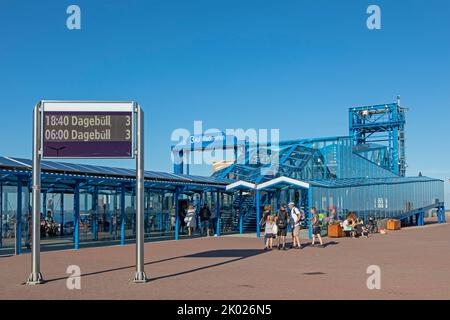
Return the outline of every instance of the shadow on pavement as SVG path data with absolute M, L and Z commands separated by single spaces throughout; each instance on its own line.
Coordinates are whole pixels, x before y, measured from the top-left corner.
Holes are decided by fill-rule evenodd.
M 339 243 L 340 242 L 332 241 L 326 242 L 324 241 L 323 249 L 324 248 L 325 248 L 329 246 L 338 245 Z M 312 242 L 307 242 L 309 243 L 303 243 L 302 246 L 303 248 L 310 247 L 315 247 L 312 244 Z M 315 243 L 315 246 L 318 246 L 319 244 L 320 243 Z
M 145 263 L 145 265 L 150 265 L 169 261 L 184 258 L 237 258 L 230 260 L 216 263 L 180 272 L 149 279 L 152 282 L 163 279 L 191 273 L 235 262 L 261 254 L 266 253 L 266 251 L 254 249 L 230 249 L 228 250 L 213 250 L 169 258 Z M 86 277 L 106 273 L 123 270 L 135 268 L 135 265 L 120 267 L 83 274 L 81 277 Z M 44 280 L 48 283 L 67 279 L 67 276 Z

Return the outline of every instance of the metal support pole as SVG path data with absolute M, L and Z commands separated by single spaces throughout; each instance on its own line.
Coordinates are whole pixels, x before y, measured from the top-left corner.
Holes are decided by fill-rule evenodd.
M 255 194 L 256 202 L 255 200 L 256 210 L 256 230 L 257 238 L 260 238 L 260 218 L 261 220 L 260 213 L 260 191 L 258 190 L 256 190 Z
M 121 190 L 120 199 L 121 217 L 121 229 L 120 233 L 121 241 L 121 245 L 124 245 L 125 243 L 125 200 L 125 185 L 122 185 Z
M 40 212 L 41 172 L 41 151 L 40 149 L 41 139 L 40 135 L 41 131 L 41 116 L 40 103 L 34 108 L 33 135 L 33 158 L 32 187 L 32 202 L 33 206 L 32 208 L 33 212 L 32 223 L 32 268 L 31 273 L 26 284 L 33 285 L 43 283 L 43 278 L 40 269 Z
M 220 198 L 220 194 L 218 191 L 216 194 L 216 212 L 217 218 L 216 233 L 218 237 L 220 236 L 221 220 L 221 214 L 220 209 L 221 203 Z
M 80 215 L 80 193 L 79 189 L 80 189 L 78 184 L 76 184 L 74 190 L 74 203 L 73 201 L 74 209 L 74 231 L 73 235 L 74 245 L 74 249 L 77 250 L 79 249 L 79 235 Z
M 137 148 L 136 153 L 136 198 L 137 202 L 136 219 L 136 270 L 134 278 L 134 283 L 142 283 L 147 281 L 147 277 L 144 268 L 144 195 L 144 115 L 142 109 L 136 104 L 136 144 Z
M 308 235 L 309 239 L 312 239 L 312 216 L 311 212 L 312 204 L 312 190 L 311 186 L 308 190 L 308 207 L 307 205 L 308 211 Z
M 60 223 L 61 228 L 60 233 L 61 236 L 65 235 L 64 234 L 64 193 L 61 193 L 60 198 L 61 196 L 60 205 L 60 211 L 61 209 L 60 216 L 61 216 Z
M 22 251 L 22 182 L 23 181 L 19 180 L 17 188 L 17 204 L 16 225 L 15 236 L 16 244 L 16 255 L 20 255 Z

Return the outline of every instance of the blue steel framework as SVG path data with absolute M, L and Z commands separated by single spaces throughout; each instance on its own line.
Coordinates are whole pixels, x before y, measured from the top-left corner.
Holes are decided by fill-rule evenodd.
M 281 196 L 286 203 L 294 198 L 298 206 L 303 208 L 308 214 L 311 206 L 315 206 L 325 215 L 329 215 L 329 207 L 336 207 L 338 220 L 344 218 L 346 213 L 355 212 L 363 218 L 371 215 L 380 218 L 390 217 L 404 220 L 416 216 L 416 223 L 422 226 L 424 213 L 427 209 L 437 209 L 439 223 L 445 222 L 443 181 L 425 177 L 404 177 L 406 169 L 405 142 L 404 130 L 406 108 L 401 108 L 399 98 L 396 103 L 353 108 L 349 109 L 349 118 L 350 136 L 284 141 L 274 146 L 268 145 L 263 153 L 273 157 L 269 164 L 263 164 L 259 157 L 261 147 L 244 143 L 244 152 L 229 166 L 215 173 L 216 177 L 232 179 L 254 184 L 254 187 L 240 186 L 228 190 L 235 191 L 235 196 L 242 195 L 242 187 L 247 190 L 247 198 L 255 198 L 252 207 L 244 218 L 243 224 L 247 230 L 256 230 L 259 236 L 259 226 L 254 224 L 254 220 L 259 221 L 261 206 L 269 202 L 276 211 L 279 207 Z M 286 177 L 309 183 L 310 188 L 306 190 L 287 185 L 275 186 L 263 192 L 257 189 L 257 185 L 278 177 Z M 277 200 L 273 201 L 275 195 Z
M 283 141 L 276 144 L 259 145 L 250 143 L 245 139 L 225 139 L 209 142 L 194 143 L 190 145 L 172 148 L 173 156 L 182 160 L 174 165 L 175 174 L 145 171 L 146 203 L 146 236 L 173 237 L 178 240 L 182 222 L 179 218 L 179 199 L 188 199 L 192 202 L 214 204 L 218 220 L 216 228 L 218 236 L 223 231 L 256 231 L 260 235 L 260 209 L 269 202 L 276 211 L 282 202 L 294 201 L 310 217 L 310 209 L 313 205 L 324 215 L 330 215 L 329 207 L 336 207 L 336 218 L 341 219 L 349 212 L 355 212 L 365 220 L 369 214 L 379 218 L 393 217 L 404 220 L 415 218 L 418 225 L 422 225 L 425 212 L 430 209 L 437 209 L 439 223 L 445 223 L 445 214 L 443 198 L 443 181 L 425 177 L 403 177 L 406 169 L 404 142 L 405 111 L 397 100 L 395 104 L 350 108 L 350 136 Z M 98 232 L 99 218 L 98 197 L 103 197 L 114 207 L 110 210 L 109 221 L 105 221 L 106 215 L 102 215 L 102 231 L 108 230 L 106 239 L 116 239 L 119 225 L 121 245 L 134 233 L 134 211 L 133 200 L 134 170 L 50 162 L 43 162 L 43 212 L 46 212 L 47 196 L 51 194 L 73 194 L 74 247 L 79 249 L 79 242 L 84 234 L 84 240 L 100 240 Z M 30 188 L 31 160 L 0 157 L 1 236 L 6 239 L 13 223 L 19 252 L 21 248 L 21 232 L 28 233 L 26 219 L 28 213 L 23 214 L 23 193 L 27 196 L 25 202 L 29 204 L 29 193 L 19 191 Z M 235 162 L 209 177 L 182 175 L 189 172 L 189 154 L 217 147 L 234 151 Z M 10 209 L 11 194 L 16 194 L 16 210 Z M 81 209 L 80 194 L 84 194 L 84 213 Z M 227 188 L 237 181 L 244 182 L 232 188 Z M 63 214 L 65 201 L 59 202 Z M 275 181 L 279 177 L 293 180 Z M 272 161 L 260 161 L 263 156 Z
M 354 151 L 363 155 L 374 162 L 400 176 L 405 176 L 406 172 L 405 133 L 406 113 L 407 109 L 400 106 L 400 97 L 398 97 L 396 103 L 349 108 L 349 134 L 352 138 L 355 146 Z

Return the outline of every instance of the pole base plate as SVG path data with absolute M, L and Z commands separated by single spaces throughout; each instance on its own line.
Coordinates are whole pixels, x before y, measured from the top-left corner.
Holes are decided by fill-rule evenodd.
M 31 273 L 27 281 L 27 285 L 36 285 L 43 284 L 45 282 L 43 278 L 41 273 L 40 272 L 38 273 Z
M 136 272 L 134 278 L 133 282 L 136 283 L 144 283 L 148 282 L 148 279 L 145 272 Z

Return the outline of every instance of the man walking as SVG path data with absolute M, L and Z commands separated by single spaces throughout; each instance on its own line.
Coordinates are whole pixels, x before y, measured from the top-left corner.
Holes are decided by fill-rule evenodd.
M 201 208 L 200 213 L 201 231 L 202 237 L 205 233 L 205 228 L 206 230 L 206 234 L 209 238 L 210 234 L 210 230 L 209 221 L 211 216 L 211 212 L 207 204 L 205 203 L 203 207 Z
M 214 235 L 215 236 L 217 236 L 217 218 L 218 220 L 216 208 L 214 202 L 211 207 L 210 223 L 210 229 Z
M 302 249 L 300 242 L 299 236 L 300 232 L 300 223 L 303 218 L 304 218 L 303 215 L 299 209 L 295 207 L 295 203 L 291 201 L 288 205 L 288 206 L 290 210 L 291 223 L 293 228 L 292 231 L 293 244 L 292 247 L 294 249 Z

